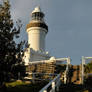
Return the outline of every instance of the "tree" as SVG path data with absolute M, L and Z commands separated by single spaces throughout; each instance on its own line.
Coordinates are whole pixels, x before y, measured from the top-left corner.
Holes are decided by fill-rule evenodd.
M 86 65 L 85 66 L 85 73 L 92 73 L 92 61 L 91 61 Z
M 24 42 L 21 41 L 21 42 L 17 44 L 15 40 L 14 41 L 15 37 L 17 40 L 19 37 L 20 32 L 22 25 L 20 20 L 16 22 L 15 26 L 14 23 L 12 19 L 11 18 L 10 9 L 10 5 L 8 0 L 6 1 L 5 1 L 1 4 L 0 5 L 0 85 L 2 85 L 5 80 L 6 82 L 9 78 L 9 75 L 13 75 L 12 74 L 13 71 L 14 73 L 13 68 L 21 63 L 23 54 L 21 54 L 23 51 L 23 46 Z

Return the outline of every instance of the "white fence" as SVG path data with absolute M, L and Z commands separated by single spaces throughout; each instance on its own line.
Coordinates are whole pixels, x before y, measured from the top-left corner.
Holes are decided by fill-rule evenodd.
M 60 78 L 60 74 L 59 74 L 50 82 L 43 88 L 38 92 L 54 92 L 56 91 L 54 90 L 59 91 L 59 87 L 61 83 Z M 51 87 L 49 91 L 48 90 L 49 87 Z

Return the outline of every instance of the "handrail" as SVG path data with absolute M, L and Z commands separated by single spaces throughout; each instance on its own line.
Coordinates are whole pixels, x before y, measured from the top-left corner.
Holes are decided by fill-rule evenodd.
M 30 65 L 35 64 L 41 64 L 54 62 L 57 60 L 41 60 L 43 61 L 39 61 L 29 62 Z
M 60 62 L 58 61 L 62 62 L 66 61 L 69 65 L 70 63 L 70 57 L 66 58 L 61 58 L 49 60 L 45 60 L 37 61 L 29 62 L 30 65 L 35 64 L 41 64 L 54 62 Z
M 55 88 L 57 88 L 58 91 L 60 89 L 58 89 L 60 85 L 60 74 L 59 74 L 50 82 L 43 88 L 38 92 L 47 92 L 47 90 L 52 84 L 52 90 L 51 88 L 50 92 L 55 92 Z

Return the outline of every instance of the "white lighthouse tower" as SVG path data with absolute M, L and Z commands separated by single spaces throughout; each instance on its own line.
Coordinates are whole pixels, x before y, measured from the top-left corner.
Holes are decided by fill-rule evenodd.
M 31 46 L 29 47 L 36 51 L 45 51 L 45 37 L 48 31 L 48 27 L 44 21 L 44 14 L 41 10 L 40 7 L 36 7 L 33 11 L 31 15 L 32 16 L 32 20 L 30 22 L 27 26 L 28 38 L 28 44 Z
M 50 57 L 48 53 L 49 52 L 45 52 L 45 39 L 46 35 L 48 32 L 48 27 L 45 22 L 44 20 L 44 16 L 45 16 L 43 12 L 41 11 L 40 7 L 37 7 L 32 11 L 31 16 L 32 18 L 30 22 L 29 23 L 28 25 L 27 23 L 27 28 L 28 38 L 28 42 L 29 46 L 26 52 L 25 53 L 25 63 L 28 64 L 29 62 L 43 60 L 49 59 Z

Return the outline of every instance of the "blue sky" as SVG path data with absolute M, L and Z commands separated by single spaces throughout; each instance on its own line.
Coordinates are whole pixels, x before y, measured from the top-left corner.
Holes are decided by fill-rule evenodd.
M 21 31 L 21 36 L 20 40 L 27 40 L 26 25 L 30 20 L 30 14 L 32 11 L 36 6 L 40 6 L 42 10 L 45 14 L 45 18 L 47 25 L 48 23 L 49 31 L 46 38 L 46 51 L 50 51 L 49 52 L 52 56 L 59 57 L 65 57 L 70 56 L 72 60 L 71 63 L 74 64 L 80 64 L 81 62 L 81 56 L 92 56 L 92 0 L 10 0 L 11 2 L 11 10 L 12 18 L 13 18 L 15 22 L 18 18 L 22 20 L 23 26 L 22 33 Z

